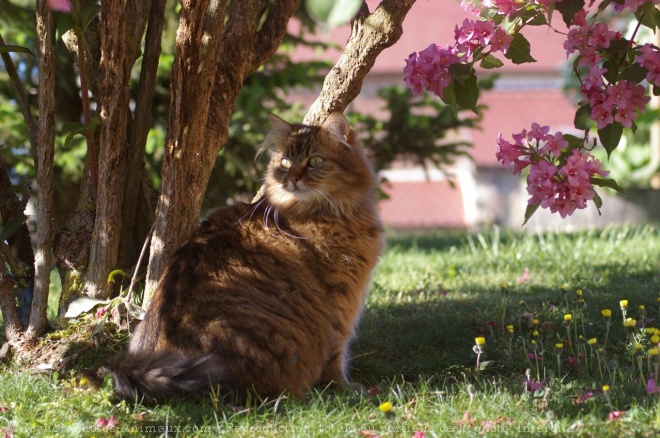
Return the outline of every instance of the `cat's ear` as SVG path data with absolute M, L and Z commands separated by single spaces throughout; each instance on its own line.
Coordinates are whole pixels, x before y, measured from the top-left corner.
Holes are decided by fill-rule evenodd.
M 271 113 L 268 116 L 272 124 L 274 129 L 277 133 L 283 137 L 289 136 L 293 129 L 293 126 L 281 118 Z
M 329 132 L 338 141 L 346 145 L 348 138 L 350 131 L 350 126 L 348 121 L 342 113 L 338 112 L 332 112 L 328 117 L 323 124 L 323 128 Z
M 279 117 L 271 113 L 269 114 L 269 118 L 272 124 L 272 128 L 268 133 L 264 141 L 258 150 L 256 155 L 256 159 L 265 151 L 277 146 L 282 141 L 291 134 L 293 130 L 293 126 Z

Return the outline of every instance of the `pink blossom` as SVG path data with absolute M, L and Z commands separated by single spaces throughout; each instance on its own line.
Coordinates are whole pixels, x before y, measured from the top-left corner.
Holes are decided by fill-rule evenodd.
M 423 432 L 419 431 L 415 431 L 412 436 L 412 438 L 425 438 L 425 434 Z
M 48 7 L 55 11 L 67 12 L 71 11 L 72 7 L 72 3 L 71 0 L 47 0 L 47 3 Z
M 521 4 L 513 0 L 494 0 L 493 2 L 495 7 L 499 13 L 503 14 L 508 17 L 516 13 L 521 5 Z
M 590 116 L 596 123 L 598 129 L 602 129 L 609 125 L 613 123 L 614 119 L 612 109 L 608 109 L 606 105 L 597 105 L 592 107 Z
M 420 95 L 425 89 L 430 91 L 441 97 L 443 91 L 449 84 L 451 80 L 447 67 L 458 61 L 458 57 L 454 54 L 450 48 L 441 48 L 432 44 L 418 54 L 416 52 L 412 53 L 406 61 L 406 65 L 403 70 L 405 82 L 414 95 Z
M 549 132 L 550 126 L 540 126 L 537 122 L 533 122 L 530 130 L 527 134 L 527 138 L 528 142 L 535 140 L 538 142 L 545 141 L 547 136 Z
M 557 167 L 545 160 L 541 160 L 535 165 L 530 168 L 530 173 L 527 179 L 528 184 L 527 189 L 528 193 L 533 196 L 528 202 L 532 204 L 537 204 L 547 198 L 554 198 L 558 185 L 555 180 L 555 176 L 558 171 Z
M 647 70 L 646 79 L 649 83 L 656 85 L 660 85 L 660 53 L 655 49 L 653 45 L 647 43 L 639 48 L 640 54 L 635 57 L 635 62 L 643 67 Z
M 540 150 L 541 153 L 545 153 L 548 152 L 553 154 L 555 158 L 559 158 L 561 156 L 562 150 L 568 146 L 568 142 L 563 139 L 563 135 L 561 132 L 557 132 L 553 135 L 546 136 L 546 142 L 544 146 Z
M 523 383 L 524 389 L 525 391 L 530 392 L 534 392 L 544 387 L 546 382 L 546 380 L 545 379 L 539 382 L 530 379 L 526 379 Z
M 522 170 L 530 164 L 529 158 L 526 154 L 526 148 L 517 141 L 515 145 L 503 139 L 502 134 L 500 133 L 497 140 L 497 148 L 496 157 L 507 168 L 513 167 L 513 173 L 517 175 L 521 173 Z
M 491 48 L 493 52 L 501 51 L 503 53 L 507 52 L 513 40 L 513 35 L 508 35 L 502 26 L 498 26 L 495 30 L 494 34 L 492 38 L 492 43 Z
M 646 390 L 648 394 L 653 394 L 660 393 L 660 387 L 656 387 L 656 383 L 654 378 L 650 378 L 647 382 Z
M 517 278 L 517 282 L 520 283 L 524 283 L 529 281 L 529 268 L 526 267 L 523 275 L 522 276 Z
M 95 314 L 95 318 L 98 319 L 102 317 L 108 312 L 109 308 L 110 307 L 105 306 L 98 309 Z
M 616 36 L 616 32 L 609 30 L 606 23 L 601 22 L 594 24 L 591 28 L 591 35 L 589 39 L 589 44 L 601 48 L 609 48 L 611 42 Z
M 627 411 L 611 411 L 608 416 L 608 420 L 611 421 L 617 420 L 624 417 Z
M 572 23 L 571 21 L 571 26 L 585 26 L 587 25 L 586 18 L 587 13 L 586 9 L 582 9 L 575 15 L 574 15 Z

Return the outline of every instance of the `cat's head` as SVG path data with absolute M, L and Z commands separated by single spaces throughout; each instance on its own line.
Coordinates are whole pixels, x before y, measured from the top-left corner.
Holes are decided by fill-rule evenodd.
M 338 215 L 349 214 L 361 203 L 373 196 L 375 176 L 369 161 L 343 113 L 331 113 L 322 126 L 310 126 L 299 124 L 291 124 L 274 115 L 270 117 L 273 127 L 261 149 L 269 149 L 272 156 L 265 176 L 266 192 L 269 201 L 273 206 L 283 208 L 296 208 L 311 211 L 327 211 Z

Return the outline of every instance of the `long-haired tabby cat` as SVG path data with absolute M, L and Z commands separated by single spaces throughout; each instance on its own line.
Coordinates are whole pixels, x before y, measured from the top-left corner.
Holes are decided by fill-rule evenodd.
M 151 399 L 169 395 L 205 393 L 211 385 L 244 393 L 253 391 L 265 398 L 285 393 L 300 398 L 314 385 L 331 383 L 342 385 L 347 383 L 347 347 L 354 334 L 361 313 L 370 276 L 383 247 L 382 228 L 377 212 L 374 172 L 352 129 L 342 113 L 332 113 L 321 127 L 290 123 L 274 116 L 270 117 L 274 126 L 262 147 L 271 155 L 265 179 L 265 196 L 252 204 L 240 204 L 213 211 L 184 245 L 176 251 L 161 279 L 144 320 L 139 326 L 127 352 L 116 356 L 92 374 L 97 379 L 111 373 L 119 396 L 127 399 L 144 398 Z

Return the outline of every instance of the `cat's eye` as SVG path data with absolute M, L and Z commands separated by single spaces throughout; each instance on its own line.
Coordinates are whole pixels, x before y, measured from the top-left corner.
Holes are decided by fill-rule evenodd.
M 285 169 L 289 169 L 292 167 L 292 163 L 289 159 L 285 158 L 282 158 L 280 164 L 281 168 Z
M 312 168 L 315 168 L 319 166 L 323 162 L 323 158 L 319 156 L 313 156 L 309 159 L 308 164 L 308 166 Z

